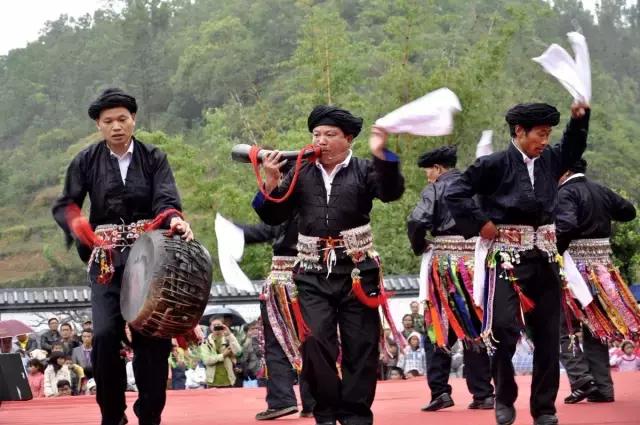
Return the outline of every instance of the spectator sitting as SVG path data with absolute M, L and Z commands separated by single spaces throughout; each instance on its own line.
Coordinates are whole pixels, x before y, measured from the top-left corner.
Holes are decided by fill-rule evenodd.
M 92 332 L 92 320 L 86 317 L 82 324 L 82 330 L 83 332 L 88 330 Z
M 47 361 L 48 356 L 46 351 L 42 349 L 34 349 L 30 354 L 30 358 L 39 360 L 43 365 L 45 365 Z
M 241 347 L 236 338 L 231 332 L 228 326 L 224 325 L 220 319 L 214 319 L 211 323 L 211 333 L 207 338 L 205 343 L 201 345 L 201 357 L 206 367 L 207 387 L 229 387 L 235 385 L 236 377 L 234 371 L 234 364 L 238 355 L 241 353 Z
M 409 346 L 405 349 L 404 357 L 400 358 L 396 367 L 402 368 L 404 374 L 407 378 L 425 375 L 426 363 L 426 358 L 424 349 L 420 345 L 421 335 L 415 331 L 409 335 L 408 342 Z
M 617 367 L 620 372 L 640 371 L 640 358 L 634 353 L 635 347 L 633 342 L 629 340 L 623 341 L 621 346 L 622 354 L 613 356 L 610 361 L 611 366 Z
M 188 367 L 187 355 L 183 349 L 179 347 L 175 339 L 172 339 L 172 350 L 168 358 L 171 376 L 171 384 L 170 388 L 174 390 L 184 390 L 186 387 L 186 371 Z
M 80 345 L 76 338 L 72 327 L 70 323 L 63 323 L 60 327 L 61 342 L 63 349 L 62 351 L 67 355 L 71 356 L 74 349 Z
M 30 352 L 37 348 L 37 343 L 35 339 L 30 337 L 25 334 L 16 336 L 15 341 L 12 348 L 12 352 L 20 355 L 22 359 L 23 364 L 26 371 L 30 357 Z
M 186 389 L 200 389 L 205 388 L 206 380 L 206 369 L 202 363 L 203 362 L 199 362 L 194 368 L 190 368 L 185 371 L 186 379 Z
M 86 394 L 89 395 L 95 395 L 97 391 L 97 386 L 95 381 L 96 380 L 92 378 L 88 380 L 87 385 Z
M 45 332 L 41 335 L 40 342 L 40 348 L 44 350 L 49 354 L 53 351 L 52 345 L 56 342 L 61 341 L 61 335 L 58 330 L 59 322 L 57 318 L 53 317 L 48 320 L 49 330 Z
M 85 390 L 84 386 L 86 382 L 84 371 L 82 367 L 78 365 L 73 363 L 71 356 L 65 354 L 65 363 L 69 370 L 71 378 L 70 383 L 71 383 L 72 395 L 77 395 L 82 394 Z
M 251 381 L 256 387 L 258 383 L 253 381 L 256 381 L 258 373 L 262 366 L 261 358 L 258 356 L 259 346 L 258 348 L 259 331 L 256 320 L 245 327 L 246 338 L 242 348 L 242 354 L 238 362 L 236 371 L 237 377 L 241 378 L 240 383 L 244 386 L 248 386 L 249 384 L 243 381 Z
M 516 351 L 512 359 L 512 362 L 514 367 L 514 371 L 516 375 L 528 375 L 532 374 L 533 366 L 533 354 L 532 349 L 527 340 L 523 337 L 519 341 L 516 346 Z
M 44 392 L 46 397 L 56 396 L 58 393 L 58 389 L 57 385 L 59 381 L 65 380 L 70 383 L 71 379 L 70 372 L 65 362 L 64 357 L 64 353 L 60 352 L 52 352 L 46 369 L 44 375 Z
M 412 301 L 410 304 L 411 315 L 413 320 L 413 326 L 416 331 L 422 334 L 425 334 L 425 322 L 424 315 L 420 313 L 420 303 L 417 301 Z
M 61 342 L 59 341 L 57 341 L 52 344 L 52 348 L 51 353 L 56 352 L 63 352 L 64 354 L 64 348 Z
M 402 319 L 403 330 L 401 332 L 405 339 L 409 340 L 408 339 L 412 333 L 416 332 L 415 328 L 414 327 L 414 323 L 413 316 L 410 314 L 405 314 Z
M 83 368 L 86 377 L 89 379 L 93 377 L 92 368 L 91 354 L 92 350 L 92 340 L 93 334 L 91 329 L 84 329 L 81 335 L 82 345 L 79 346 L 73 349 L 71 358 L 73 363 L 78 365 Z
M 33 398 L 45 397 L 44 388 L 44 372 L 45 368 L 41 361 L 35 359 L 31 359 L 28 363 L 28 381 L 32 394 Z
M 70 396 L 72 395 L 72 391 L 70 382 L 66 380 L 61 380 L 57 382 L 57 396 Z
M 401 380 L 405 379 L 403 373 L 402 369 L 398 367 L 391 367 L 388 372 L 387 377 L 388 380 Z

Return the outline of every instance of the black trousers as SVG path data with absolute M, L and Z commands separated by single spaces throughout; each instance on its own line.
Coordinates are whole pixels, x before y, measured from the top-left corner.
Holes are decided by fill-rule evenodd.
M 561 287 L 558 264 L 549 260 L 547 254 L 536 249 L 520 254 L 520 263 L 514 263 L 513 271 L 523 292 L 535 303 L 535 308 L 525 315 L 527 329 L 534 345 L 533 366 L 530 405 L 531 415 L 536 418 L 544 414 L 556 414 L 555 403 L 559 385 L 559 355 L 561 303 Z M 514 377 L 514 371 L 512 360 L 522 328 L 519 298 L 512 285 L 507 279 L 497 277 L 496 282 L 493 323 L 492 327 L 497 349 L 492 359 L 492 373 L 496 389 L 496 401 L 511 406 L 517 398 L 518 390 Z M 505 271 L 499 263 L 496 269 L 499 277 Z
M 377 309 L 373 309 L 364 305 L 351 294 L 351 276 L 347 274 L 333 274 L 297 273 L 294 277 L 298 292 L 304 318 L 312 333 L 302 345 L 303 363 L 302 378 L 307 380 L 316 403 L 314 413 L 317 422 L 340 420 L 348 420 L 349 424 L 360 425 L 373 423 L 373 415 L 370 408 L 374 399 L 377 380 L 377 370 L 379 355 L 380 321 Z M 376 290 L 378 282 L 378 269 L 361 271 L 362 286 L 367 294 Z M 336 363 L 339 350 L 338 345 L 337 328 L 339 328 L 342 349 L 341 378 L 339 377 Z
M 614 391 L 609 362 L 609 355 L 608 346 L 593 336 L 587 327 L 582 326 L 583 343 L 582 350 L 576 338 L 575 345 L 575 350 L 570 348 L 570 336 L 564 319 L 562 320 L 561 333 L 561 349 L 560 360 L 566 371 L 571 386 L 571 390 L 574 391 L 589 382 L 594 381 L 598 389 L 599 393 L 606 397 L 614 397 Z
M 478 345 L 465 346 L 463 351 L 464 361 L 464 375 L 469 392 L 473 395 L 473 399 L 477 401 L 481 401 L 494 395 L 494 389 L 491 383 L 491 371 L 490 360 L 485 348 Z M 452 359 L 451 354 L 431 343 L 427 337 L 425 349 L 427 358 L 427 380 L 431 393 L 432 400 L 445 393 L 452 394 L 452 389 L 448 382 L 450 376 L 451 364 Z M 456 342 L 457 338 L 454 331 L 450 327 L 448 338 L 448 346 L 453 346 Z
M 290 363 L 282 347 L 276 338 L 268 318 L 265 302 L 261 301 L 260 305 L 262 321 L 264 326 L 265 359 L 267 364 L 268 378 L 266 382 L 266 390 L 267 388 L 266 400 L 268 409 L 280 409 L 298 405 L 293 387 L 297 373 Z M 315 403 L 307 383 L 304 379 L 299 379 L 299 387 L 303 411 L 311 412 Z
M 111 282 L 107 284 L 101 284 L 96 281 L 96 268 L 94 264 L 89 275 L 91 286 L 93 331 L 92 365 L 97 388 L 96 398 L 102 414 L 102 425 L 118 424 L 126 410 L 125 391 L 127 386 L 125 364 L 120 352 L 125 335 L 124 331 L 125 323 L 120 311 L 120 290 L 124 266 L 117 267 Z M 162 411 L 166 400 L 166 389 L 168 373 L 168 358 L 171 348 L 171 340 L 146 337 L 131 329 L 133 353 L 134 351 L 133 368 L 138 392 L 138 398 L 134 405 L 134 411 L 138 417 L 140 425 L 160 425 Z

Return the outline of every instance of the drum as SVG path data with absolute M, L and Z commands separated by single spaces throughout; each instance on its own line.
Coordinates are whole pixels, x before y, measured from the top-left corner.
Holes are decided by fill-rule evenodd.
M 212 284 L 212 264 L 210 255 L 206 248 L 197 241 L 186 242 L 179 236 L 168 237 L 163 230 L 156 230 L 142 234 L 132 247 L 126 264 L 122 282 L 120 301 L 122 315 L 132 328 L 147 336 L 169 338 L 184 334 L 196 326 L 207 304 Z

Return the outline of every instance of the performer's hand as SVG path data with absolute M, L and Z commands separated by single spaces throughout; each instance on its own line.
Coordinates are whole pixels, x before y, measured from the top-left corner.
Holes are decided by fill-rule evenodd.
M 370 149 L 372 154 L 380 159 L 385 160 L 384 151 L 388 137 L 388 133 L 382 128 L 376 125 L 372 126 L 369 142 Z
M 176 233 L 181 235 L 182 239 L 184 239 L 188 242 L 194 239 L 193 233 L 188 222 L 184 221 L 181 217 L 172 217 L 170 224 L 170 228 L 172 232 Z
M 590 109 L 590 105 L 588 103 L 580 101 L 574 101 L 572 105 L 571 106 L 571 114 L 572 118 L 580 118 L 584 116 L 586 112 L 587 109 Z
M 278 185 L 282 174 L 279 169 L 288 161 L 282 159 L 282 154 L 278 151 L 272 151 L 263 159 L 262 164 L 266 174 L 265 189 L 267 193 L 271 193 Z
M 484 224 L 480 231 L 480 236 L 486 239 L 493 240 L 497 238 L 499 234 L 499 231 L 495 225 L 492 221 L 488 221 L 488 222 Z

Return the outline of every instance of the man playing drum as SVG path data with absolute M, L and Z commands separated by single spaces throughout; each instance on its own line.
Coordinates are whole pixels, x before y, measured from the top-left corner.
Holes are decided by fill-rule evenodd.
M 268 199 L 287 193 L 295 173 L 288 173 L 280 184 L 282 157 L 278 152 L 271 152 L 263 162 L 267 177 L 264 193 L 256 195 L 253 205 L 261 219 L 268 224 L 277 225 L 296 215 L 298 219 L 298 264 L 294 270 L 294 281 L 297 287 L 303 321 L 298 327 L 302 342 L 303 378 L 308 381 L 315 401 L 314 416 L 318 424 L 335 424 L 338 419 L 342 424 L 361 425 L 374 423 L 371 408 L 375 393 L 381 331 L 378 308 L 381 304 L 386 312 L 379 259 L 374 250 L 369 216 L 375 197 L 386 203 L 399 199 L 405 190 L 397 156 L 385 149 L 387 137 L 383 130 L 374 127 L 369 143 L 373 158 L 369 160 L 352 156 L 351 145 L 362 128 L 362 119 L 354 116 L 348 111 L 332 106 L 317 106 L 308 117 L 308 127 L 313 136 L 313 144 L 322 150 L 318 161 L 304 164 L 300 167 L 297 183 L 286 200 L 278 203 Z M 342 360 L 340 377 L 336 365 L 339 349 L 337 328 L 340 333 Z
M 127 423 L 125 397 L 126 382 L 125 363 L 120 354 L 121 342 L 124 338 L 125 323 L 120 310 L 120 293 L 122 278 L 130 247 L 153 219 L 154 227 L 169 228 L 187 241 L 194 238 L 188 223 L 181 219 L 181 204 L 173 175 L 165 154 L 156 147 L 144 144 L 133 136 L 137 107 L 135 98 L 118 89 L 106 89 L 89 107 L 88 114 L 95 122 L 104 139 L 80 152 L 72 161 L 67 171 L 62 195 L 55 201 L 52 210 L 55 220 L 64 231 L 69 245 L 75 240 L 79 255 L 83 261 L 87 262 L 92 296 L 93 340 L 92 361 L 97 390 L 97 401 L 101 409 L 103 425 L 119 425 Z M 166 398 L 165 390 L 168 371 L 168 357 L 171 350 L 171 339 L 149 338 L 132 329 L 133 367 L 140 395 L 133 407 L 141 425 L 159 425 Z M 87 237 L 88 233 L 111 245 L 119 249 L 104 249 L 92 246 Z M 88 224 L 79 211 L 88 193 L 91 204 Z

